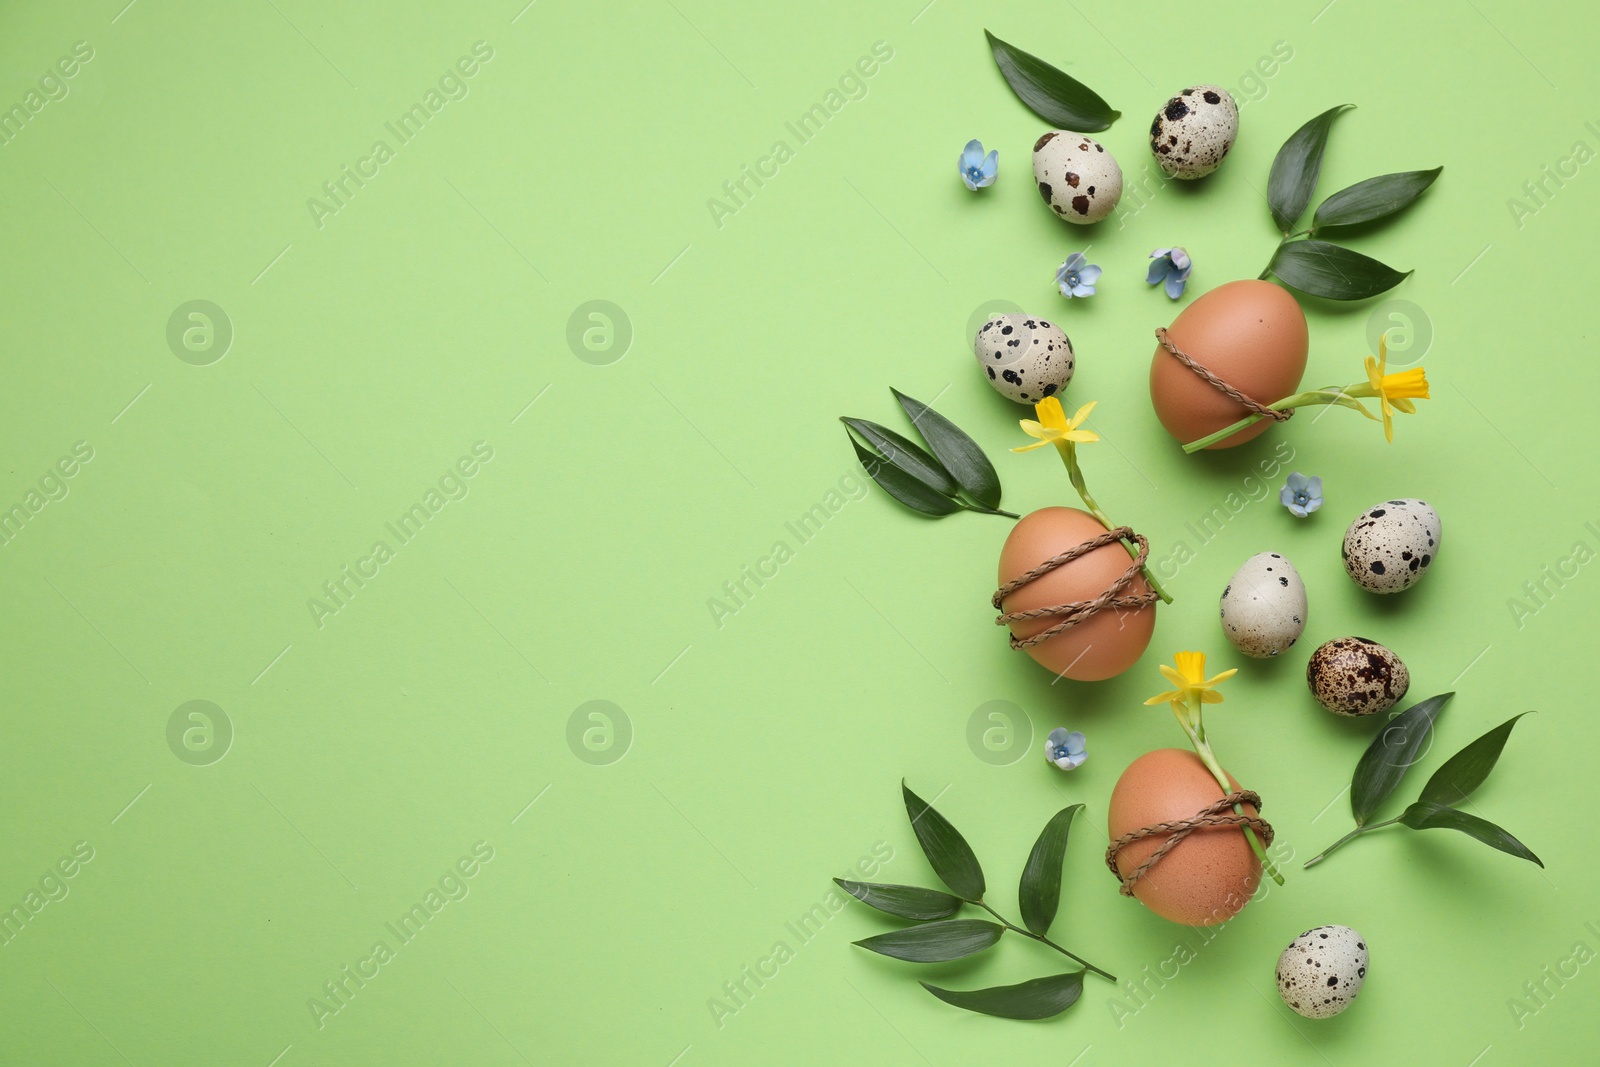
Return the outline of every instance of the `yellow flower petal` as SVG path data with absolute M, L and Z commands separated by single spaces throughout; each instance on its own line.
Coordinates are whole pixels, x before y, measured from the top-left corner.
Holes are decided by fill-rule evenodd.
M 1079 408 L 1067 423 L 1067 429 L 1075 429 L 1081 425 L 1096 406 L 1098 401 L 1090 401 Z
M 1034 407 L 1039 421 L 1044 427 L 1060 430 L 1064 430 L 1070 427 L 1059 399 L 1053 395 L 1038 402 Z
M 1155 705 L 1166 699 L 1180 716 L 1187 714 L 1188 707 L 1194 703 L 1213 704 L 1222 702 L 1224 698 L 1214 687 L 1236 675 L 1237 669 L 1226 670 L 1209 679 L 1205 677 L 1205 654 L 1197 651 L 1181 651 L 1174 655 L 1175 667 L 1161 664 L 1157 667 L 1167 680 L 1179 688 L 1175 691 L 1162 693 L 1145 701 L 1145 705 Z
M 1031 451 L 1043 447 L 1053 442 L 1046 439 L 1041 439 L 1030 444 L 1011 448 L 1010 450 L 1015 453 L 1021 453 Z

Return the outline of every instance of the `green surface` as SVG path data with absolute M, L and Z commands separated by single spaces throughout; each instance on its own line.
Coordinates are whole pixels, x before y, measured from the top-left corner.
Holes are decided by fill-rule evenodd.
M 1591 325 L 1600 87 L 1587 8 L 1365 2 L 1146 7 L 708 3 L 364 5 L 101 1 L 8 7 L 0 19 L 0 108 L 19 103 L 78 41 L 91 53 L 0 149 L 7 370 L 0 505 L 27 513 L 0 548 L 6 760 L 0 906 L 38 906 L 0 948 L 6 1064 L 168 1064 L 1229 1062 L 1568 1063 L 1591 1055 L 1600 911 L 1592 833 L 1595 496 Z M 1210 718 L 1213 744 L 1302 860 L 1349 828 L 1342 787 L 1373 730 L 1314 708 L 1299 675 L 1311 646 L 1353 632 L 1384 641 L 1411 665 L 1414 696 L 1458 688 L 1422 770 L 1510 714 L 1534 708 L 1473 805 L 1540 853 L 1545 872 L 1446 832 L 1375 834 L 1288 881 L 1214 935 L 1172 926 L 1118 895 L 1101 862 L 1106 798 L 1129 759 L 1183 740 L 1165 711 L 1141 708 L 1170 652 L 1192 646 L 1241 671 Z M 1444 164 L 1444 177 L 1405 218 L 1351 243 L 1415 274 L 1387 299 L 1311 308 L 1311 385 L 1352 380 L 1394 298 L 1431 327 L 1434 398 L 1398 424 L 1396 444 L 1348 411 L 1298 420 L 1236 453 L 1185 459 L 1155 421 L 1145 390 L 1153 330 L 1177 310 L 1141 280 L 1149 248 L 1183 243 L 1198 263 L 1189 294 L 1260 271 L 1276 241 L 1262 193 L 1273 152 L 1309 116 L 1343 101 L 1320 192 L 1381 173 Z M 968 514 L 931 524 L 864 490 L 836 416 L 900 423 L 888 386 L 931 400 L 992 451 L 1014 509 L 1073 501 L 1050 454 L 1012 455 L 1018 415 L 970 365 L 969 317 L 997 298 L 1061 319 L 1080 354 L 1069 401 L 1100 400 L 1084 466 L 1101 504 L 1151 537 L 1158 560 L 1188 544 L 1148 655 L 1121 679 L 1061 685 L 1006 645 L 987 605 L 1006 520 Z M 1117 992 L 1092 975 L 1071 1013 L 1045 1024 L 988 1020 L 937 1003 L 913 977 L 961 989 L 1046 974 L 1050 954 L 1007 941 L 977 964 L 916 967 L 849 947 L 889 925 L 860 906 L 829 912 L 830 875 L 930 883 L 897 794 L 902 774 L 974 841 L 1002 911 L 1037 831 L 1058 807 L 1081 800 L 1056 934 L 1144 990 Z M 1125 114 L 1102 138 L 1128 174 L 1122 214 L 1092 231 L 1064 228 L 1039 204 L 1026 163 L 1041 126 L 1002 85 L 983 48 L 983 26 L 1079 75 Z M 1443 515 L 1445 551 L 1420 587 L 1381 602 L 1351 585 L 1337 559 L 1343 524 L 1370 502 L 1424 496 Z M 1312 600 L 1308 635 L 1282 663 L 1243 662 L 1221 639 L 1215 598 L 1239 562 L 1269 548 L 1297 561 Z M 1193 82 L 1220 82 L 1245 101 L 1241 140 L 1218 175 L 1194 187 L 1159 186 L 1143 136 L 1166 95 Z M 1277 952 L 1305 927 L 1354 925 L 1372 945 L 1372 975 L 1352 1011 L 1320 1025 L 1284 1013 L 1272 987 Z M 1293 522 L 1251 472 L 1280 446 L 1328 484 L 1324 511 Z M 973 711 L 997 699 L 1027 710 L 1028 747 L 980 760 L 966 739 Z M 1095 299 L 1065 307 L 1051 285 L 1055 264 L 1087 244 L 1107 274 Z M 956 155 L 971 136 L 1001 150 L 999 184 L 974 197 L 956 179 Z M 1037 756 L 1044 732 L 1061 723 L 1089 733 L 1090 762 L 1066 777 Z M 168 319 L 196 299 L 224 309 L 230 345 L 183 312 L 172 348 Z M 719 213 L 707 205 L 748 166 L 769 176 Z M 789 127 L 818 102 L 838 109 L 803 141 Z M 1248 502 L 1206 534 L 1197 524 L 1232 491 Z M 719 620 L 709 604 L 732 581 L 752 594 Z M 420 102 L 427 122 L 406 140 L 387 129 Z M 830 517 L 803 539 L 790 526 L 821 502 Z M 622 308 L 606 321 L 570 317 L 592 299 Z

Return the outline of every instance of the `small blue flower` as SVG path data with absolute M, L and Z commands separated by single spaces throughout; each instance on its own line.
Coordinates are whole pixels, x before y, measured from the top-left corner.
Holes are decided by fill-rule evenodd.
M 1147 282 L 1152 285 L 1165 283 L 1165 293 L 1174 301 L 1182 295 L 1192 269 L 1192 261 L 1184 249 L 1180 247 L 1155 249 L 1150 255 L 1151 261 L 1148 269 Z
M 998 160 L 998 151 L 991 150 L 985 155 L 981 141 L 974 139 L 968 142 L 961 155 L 959 163 L 959 173 L 967 188 L 974 191 L 992 185 L 997 178 Z
M 1321 507 L 1324 501 L 1322 494 L 1322 480 L 1318 475 L 1308 478 L 1299 472 L 1293 472 L 1288 477 L 1284 486 L 1280 491 L 1280 502 L 1294 515 L 1299 518 L 1304 518 Z
M 1085 298 L 1096 294 L 1095 284 L 1103 272 L 1098 265 L 1086 264 L 1084 254 L 1074 251 L 1056 271 L 1056 282 L 1062 295 L 1070 299 L 1074 297 Z
M 1086 738 L 1083 733 L 1075 731 L 1069 732 L 1065 728 L 1059 727 L 1052 730 L 1047 738 L 1045 752 L 1047 759 L 1061 770 L 1068 771 L 1075 769 L 1087 759 Z

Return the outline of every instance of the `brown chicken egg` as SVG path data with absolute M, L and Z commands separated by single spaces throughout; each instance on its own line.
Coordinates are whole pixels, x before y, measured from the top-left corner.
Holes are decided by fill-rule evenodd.
M 1197 828 L 1133 884 L 1133 896 L 1160 916 L 1185 925 L 1206 926 L 1224 922 L 1239 912 L 1256 892 L 1263 870 L 1242 830 L 1236 826 Z M 1116 782 L 1108 807 L 1108 833 L 1111 840 L 1148 826 L 1191 818 L 1224 795 L 1213 775 L 1192 751 L 1168 748 L 1151 751 L 1133 761 Z M 1117 855 L 1118 872 L 1124 877 L 1137 868 L 1168 838 L 1163 832 L 1125 845 Z M 1254 806 L 1244 805 L 1245 813 L 1256 814 Z
M 1099 681 L 1122 673 L 1140 657 L 1151 639 L 1155 618 L 1154 602 L 1130 609 L 1106 608 L 1048 640 L 1025 649 L 1036 661 L 1056 674 L 1078 681 Z M 1121 543 L 1112 543 L 1093 550 L 1033 580 L 1007 596 L 1000 609 L 1006 613 L 1093 600 L 1113 585 L 1134 561 Z M 1048 507 L 1030 513 L 1017 522 L 1003 546 L 998 571 L 1001 587 L 1034 567 L 1105 532 L 1105 526 L 1089 513 L 1069 507 Z M 1061 621 L 1061 615 L 1013 621 L 1010 631 L 1020 639 L 1035 635 Z M 1138 595 L 1150 591 L 1142 575 L 1135 575 L 1118 595 Z
M 1179 314 L 1167 331 L 1168 340 L 1229 385 L 1262 404 L 1271 404 L 1297 392 L 1308 358 L 1308 328 L 1298 301 L 1283 288 L 1262 280 L 1239 280 L 1222 285 L 1200 296 Z M 1167 430 L 1183 444 L 1203 438 L 1250 414 L 1250 410 L 1214 386 L 1158 344 L 1151 365 L 1150 388 L 1156 415 Z M 1272 421 L 1264 419 L 1208 447 L 1216 449 L 1238 446 L 1263 433 Z

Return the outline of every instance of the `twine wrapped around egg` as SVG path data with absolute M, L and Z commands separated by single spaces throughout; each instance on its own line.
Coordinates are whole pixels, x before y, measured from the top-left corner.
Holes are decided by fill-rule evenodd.
M 1226 396 L 1240 404 L 1252 412 L 1277 422 L 1287 421 L 1294 413 L 1294 409 L 1278 410 L 1262 404 L 1226 382 L 1181 349 L 1169 339 L 1165 328 L 1157 327 L 1155 334 L 1161 347 L 1194 373 Z
M 1120 882 L 1122 895 L 1133 896 L 1133 886 L 1170 852 L 1197 829 L 1225 826 L 1249 826 L 1262 838 L 1262 848 L 1270 847 L 1275 833 L 1272 826 L 1257 815 L 1243 814 L 1232 810 L 1236 804 L 1248 804 L 1260 811 L 1261 798 L 1252 790 L 1234 790 L 1187 819 L 1161 822 L 1125 833 L 1110 844 L 1106 853 L 1107 866 Z M 1169 834 L 1166 840 L 1142 863 L 1125 876 L 1119 870 L 1117 859 L 1122 849 L 1134 842 L 1161 834 Z
M 1140 550 L 1127 569 L 1100 595 L 1089 600 L 1003 613 L 994 620 L 998 626 L 1024 620 L 1060 616 L 1060 621 L 1034 635 L 1024 638 L 1011 634 L 1010 645 L 1015 650 L 1022 650 L 1040 644 L 1085 621 L 1107 608 L 1132 609 L 1155 603 L 1160 597 L 1153 591 L 1123 595 L 1122 591 L 1128 587 L 1144 568 L 1149 554 L 1149 541 L 1125 525 L 1104 532 L 1048 559 L 1000 587 L 991 598 L 992 606 L 999 611 L 1007 597 L 1036 579 L 1096 549 L 1125 540 L 1136 543 Z

